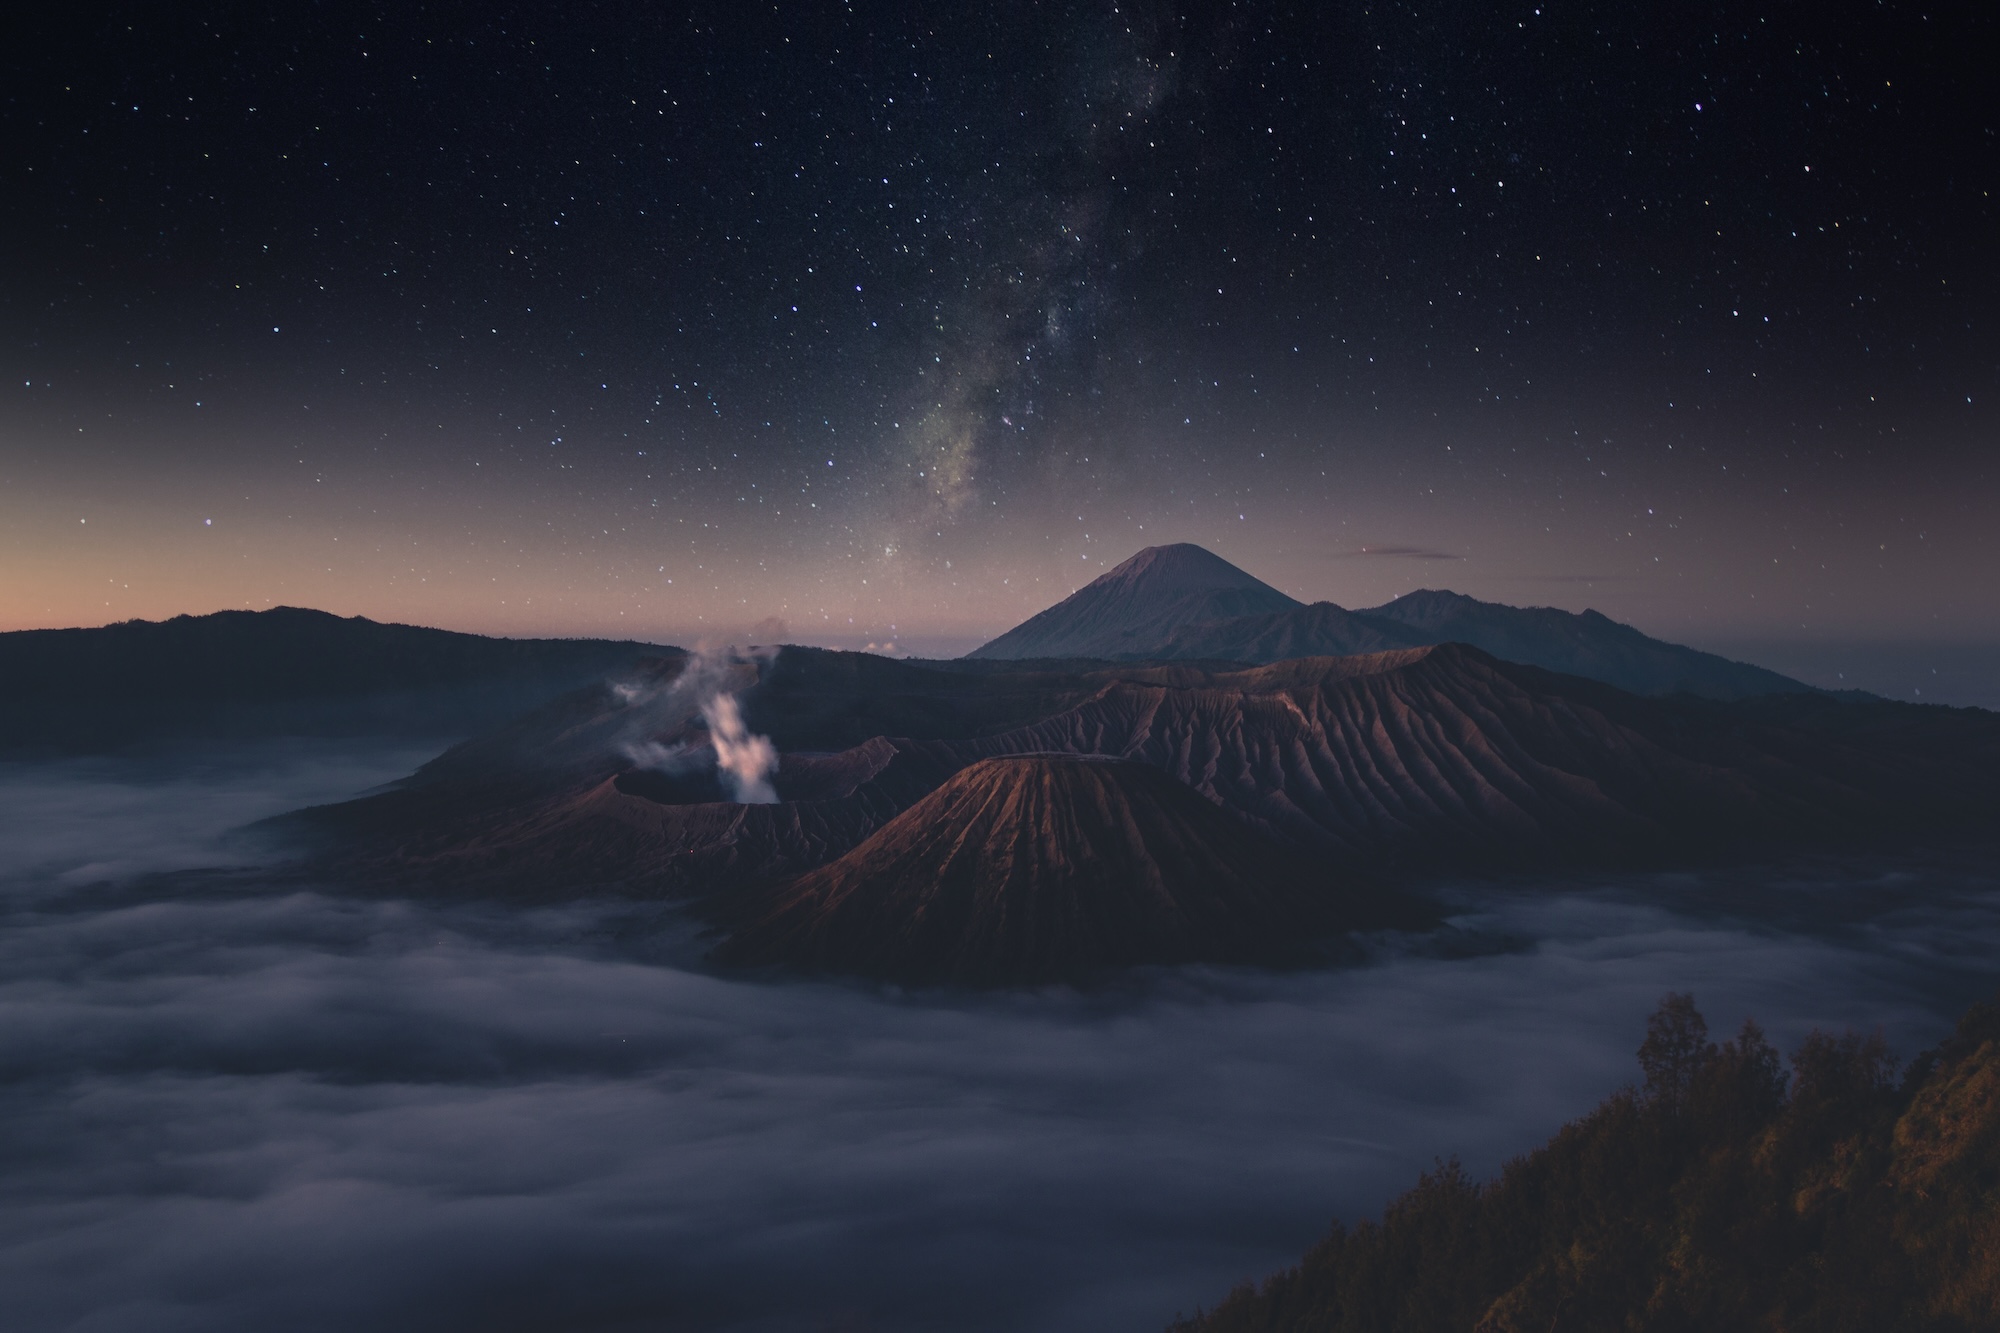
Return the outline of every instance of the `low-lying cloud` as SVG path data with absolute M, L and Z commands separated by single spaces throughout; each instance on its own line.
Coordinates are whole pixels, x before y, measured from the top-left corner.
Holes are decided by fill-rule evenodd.
M 79 881 L 115 879 L 147 871 L 244 863 L 255 849 L 225 843 L 224 834 L 247 823 L 304 806 L 339 800 L 406 775 L 444 748 L 445 741 L 386 743 L 380 740 L 279 740 L 183 749 L 146 756 L 64 758 L 33 762 L 0 759 L 0 883 L 33 879 Z
M 1629 1078 L 1644 1017 L 1665 989 L 1692 989 L 1719 1029 L 1752 1013 L 1787 1045 L 1815 1026 L 1883 1026 L 1907 1056 L 1992 983 L 2000 893 L 1992 873 L 1950 861 L 1796 866 L 1720 875 L 1467 887 L 1456 899 L 1464 951 L 1385 942 L 1360 965 L 1286 975 L 1198 967 L 1150 973 L 1101 990 L 960 995 L 716 975 L 702 968 L 699 928 L 659 906 L 597 903 L 530 911 L 356 898 L 236 869 L 94 884 L 47 855 L 10 875 L 0 930 L 0 1274 L 12 1326 L 27 1329 L 316 1329 L 1147 1330 L 1296 1255 L 1335 1216 L 1368 1216 L 1441 1153 L 1488 1173 Z M 106 804 L 103 769 L 53 779 L 37 818 L 67 827 L 72 856 L 115 809 L 128 867 L 143 864 L 150 829 L 166 865 L 187 863 L 168 799 L 143 812 Z M 248 784 L 213 772 L 180 791 L 190 808 L 223 807 Z

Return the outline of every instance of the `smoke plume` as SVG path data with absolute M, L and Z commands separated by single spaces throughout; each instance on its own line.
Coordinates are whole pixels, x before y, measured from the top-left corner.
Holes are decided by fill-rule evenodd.
M 699 649 L 689 656 L 682 671 L 663 687 L 624 681 L 611 686 L 622 705 L 633 711 L 626 737 L 617 746 L 636 767 L 678 778 L 708 769 L 712 761 L 718 780 L 741 803 L 775 803 L 778 799 L 770 778 L 778 764 L 778 753 L 768 737 L 752 734 L 744 723 L 737 693 L 753 685 L 778 655 L 777 647 L 752 647 L 746 651 L 733 647 Z M 698 715 L 707 726 L 707 745 L 696 738 L 674 739 Z
M 736 800 L 743 803 L 775 803 L 778 799 L 769 779 L 778 762 L 777 750 L 767 736 L 750 734 L 742 719 L 736 697 L 719 692 L 702 705 L 702 714 L 709 727 L 719 771 L 733 788 Z

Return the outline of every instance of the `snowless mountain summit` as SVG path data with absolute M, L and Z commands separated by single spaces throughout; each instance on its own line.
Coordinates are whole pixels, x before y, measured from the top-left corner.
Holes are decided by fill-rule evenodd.
M 1301 609 L 1302 604 L 1196 544 L 1178 543 L 1146 548 L 1059 603 L 971 652 L 969 657 L 997 659 L 1060 658 L 1130 659 L 1154 656 L 1165 639 L 1184 626 Z
M 1352 612 L 1330 602 L 1300 603 L 1197 546 L 1180 544 L 1146 549 L 1069 598 L 977 649 L 971 656 L 989 658 L 1081 658 L 1266 663 L 1300 658 L 1373 653 L 1455 642 L 1470 644 L 1505 660 L 1598 680 L 1641 695 L 1685 693 L 1726 700 L 1808 691 L 1809 687 L 1778 673 L 1654 638 L 1590 609 L 1579 613 L 1548 607 L 1520 608 L 1435 589 L 1413 592 L 1381 606 Z

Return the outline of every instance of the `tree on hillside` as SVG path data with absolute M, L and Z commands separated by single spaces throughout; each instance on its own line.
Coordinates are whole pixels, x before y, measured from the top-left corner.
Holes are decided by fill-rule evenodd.
M 1674 1333 L 1731 1329 L 1948 1333 L 2000 1328 L 2000 1006 L 1975 1006 L 1944 1045 L 1918 1058 L 1901 1080 L 1881 1035 L 1811 1033 L 1786 1064 L 1754 1023 L 1717 1045 L 1690 995 L 1669 993 L 1651 1018 L 1638 1053 L 1643 1085 L 1620 1092 L 1482 1185 L 1451 1161 L 1424 1175 L 1375 1222 L 1335 1227 L 1297 1266 L 1231 1292 L 1215 1310 L 1173 1323 L 1169 1333 L 1561 1333 L 1562 1329 Z

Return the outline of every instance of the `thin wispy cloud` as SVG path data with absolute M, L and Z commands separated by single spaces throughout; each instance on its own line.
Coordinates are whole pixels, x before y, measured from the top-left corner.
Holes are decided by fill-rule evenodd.
M 1402 545 L 1365 545 L 1331 553 L 1331 558 L 1340 559 L 1365 558 L 1407 559 L 1430 561 L 1463 561 L 1466 557 L 1458 554 L 1426 547 Z

